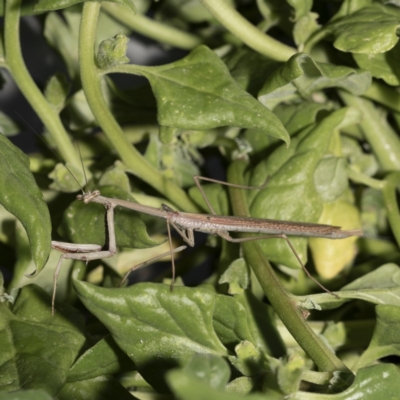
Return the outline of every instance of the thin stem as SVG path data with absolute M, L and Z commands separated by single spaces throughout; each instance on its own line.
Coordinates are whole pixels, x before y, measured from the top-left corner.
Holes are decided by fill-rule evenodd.
M 384 113 L 380 113 L 373 103 L 368 100 L 354 96 L 343 90 L 339 90 L 338 93 L 346 105 L 355 107 L 362 112 L 362 120 L 360 124 L 364 136 L 370 145 L 382 168 L 388 171 L 395 171 L 400 170 L 400 141 L 398 136 L 386 121 Z
M 400 172 L 395 172 L 388 175 L 385 179 L 385 184 L 383 190 L 383 195 L 386 208 L 387 212 L 388 219 L 392 230 L 398 244 L 400 247 L 400 213 L 397 201 L 396 193 L 397 189 L 400 185 Z
M 102 8 L 111 16 L 132 30 L 159 42 L 183 49 L 190 50 L 201 44 L 203 40 L 197 36 L 170 26 L 164 24 L 140 14 L 135 14 L 127 12 L 125 7 L 115 3 L 103 3 Z
M 382 190 L 385 184 L 385 182 L 370 177 L 349 167 L 347 171 L 348 171 L 348 175 L 351 180 L 357 183 L 363 184 L 371 188 L 377 189 L 378 190 Z
M 27 69 L 23 59 L 20 44 L 19 30 L 20 10 L 20 6 L 21 0 L 7 0 L 5 3 L 5 24 L 4 33 L 5 59 L 9 70 L 20 90 L 37 114 L 51 135 L 63 160 L 70 163 L 80 169 L 80 160 L 69 137 L 62 124 L 58 114 L 49 104 L 42 93 L 36 85 Z
M 265 257 L 259 245 L 253 241 L 242 243 L 245 258 L 254 272 L 265 294 L 276 312 L 288 330 L 298 343 L 316 364 L 320 371 L 327 372 L 331 372 L 339 370 L 348 372 L 347 368 L 332 352 L 311 329 L 293 300 L 289 296 L 287 292 L 277 277 L 268 261 Z M 250 215 L 245 195 L 242 190 L 235 188 L 229 188 L 234 214 L 240 216 L 250 216 Z M 243 178 L 247 163 L 241 160 L 237 160 L 232 163 L 228 171 L 228 181 L 241 185 L 245 185 Z M 241 237 L 247 237 L 247 234 L 240 234 Z
M 281 61 L 287 61 L 292 55 L 296 54 L 296 50 L 272 38 L 261 31 L 247 20 L 224 0 L 202 0 L 203 4 L 218 21 L 228 30 L 234 35 L 254 50 L 274 60 Z
M 121 128 L 110 111 L 104 99 L 101 88 L 101 79 L 103 72 L 97 68 L 95 61 L 94 45 L 98 18 L 100 7 L 100 3 L 96 2 L 86 2 L 83 7 L 82 17 L 80 29 L 79 50 L 79 56 L 82 85 L 89 105 L 99 125 L 115 148 L 126 167 L 141 179 L 163 194 L 178 206 L 181 210 L 188 210 L 196 212 L 197 208 L 188 197 L 185 192 L 172 181 L 165 179 L 159 171 L 155 168 L 132 146 L 125 136 Z

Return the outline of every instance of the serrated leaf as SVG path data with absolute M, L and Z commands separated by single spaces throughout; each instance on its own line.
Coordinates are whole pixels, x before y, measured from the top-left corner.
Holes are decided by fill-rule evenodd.
M 74 279 L 73 283 L 80 299 L 85 305 L 108 329 L 120 348 L 133 360 L 141 375 L 157 390 L 165 391 L 166 387 L 163 378 L 164 373 L 173 367 L 182 366 L 196 353 L 214 354 L 224 356 L 227 352 L 213 330 L 212 321 L 213 310 L 215 306 L 215 295 L 204 289 L 194 289 L 183 287 L 175 287 L 172 293 L 168 285 L 156 284 L 139 284 L 123 289 L 108 289 L 97 287 Z
M 159 124 L 166 127 L 194 130 L 202 130 L 225 126 L 231 126 L 245 128 L 260 128 L 267 134 L 283 140 L 288 143 L 289 137 L 279 120 L 248 93 L 241 89 L 231 76 L 226 66 L 215 53 L 205 46 L 199 46 L 184 58 L 174 63 L 156 67 L 140 68 L 140 73 L 148 78 L 157 100 Z
M 303 53 L 298 53 L 290 58 L 286 63 L 277 70 L 268 78 L 258 94 L 258 98 L 262 104 L 271 109 L 285 100 L 290 100 L 300 97 L 308 99 L 313 92 L 332 87 L 342 88 L 357 96 L 363 94 L 369 87 L 371 83 L 371 76 L 369 72 L 355 69 L 345 66 L 340 66 L 331 64 L 316 62 L 307 54 Z
M 360 9 L 352 14 L 335 21 L 326 28 L 335 35 L 334 47 L 341 51 L 364 54 L 376 54 L 386 52 L 390 50 L 397 44 L 398 40 L 397 31 L 400 26 L 400 10 L 396 7 L 383 5 L 375 2 L 373 5 Z
M 106 1 L 123 5 L 129 8 L 136 14 L 136 8 L 132 0 L 39 0 L 37 4 L 35 5 L 34 10 L 37 11 L 49 11 L 61 9 L 75 5 L 73 4 L 83 3 L 87 1 L 93 1 L 100 2 Z
M 38 388 L 44 389 L 54 397 L 64 385 L 68 371 L 85 341 L 84 337 L 81 332 L 83 322 L 72 308 L 64 306 L 64 311 L 57 310 L 54 318 L 51 313 L 50 297 L 34 284 L 22 288 L 15 303 L 11 309 L 4 303 L 0 303 L 0 345 L 1 349 L 0 386 L 1 390 L 33 389 Z
M 41 193 L 29 169 L 29 159 L 23 152 L 16 147 L 4 136 L 0 134 L 0 187 L 4 188 L 0 192 L 0 203 L 22 223 L 28 235 L 32 256 L 36 265 L 36 269 L 35 274 L 39 273 L 44 267 L 50 253 L 51 229 L 49 211 Z
M 67 239 L 75 243 L 90 243 L 102 245 L 106 244 L 105 209 L 104 205 L 93 203 L 85 204 L 81 201 L 75 201 L 68 207 L 64 213 L 63 220 L 60 230 L 60 234 Z M 150 238 L 147 233 L 145 224 L 137 213 L 126 208 L 118 207 L 115 211 L 115 230 L 117 246 L 123 247 L 142 248 L 146 248 L 159 245 L 159 242 Z M 116 198 L 132 202 L 135 202 L 133 197 L 129 193 L 118 187 L 114 186 L 106 186 L 100 188 L 102 195 L 111 198 Z

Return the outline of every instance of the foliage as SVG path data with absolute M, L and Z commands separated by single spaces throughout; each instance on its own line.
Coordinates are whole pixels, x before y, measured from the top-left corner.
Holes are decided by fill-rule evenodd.
M 400 112 L 398 52 L 399 3 L 364 0 L 334 2 L 290 1 L 166 0 L 154 3 L 148 0 L 81 1 L 40 0 L 36 3 L 6 0 L 0 11 L 4 16 L 0 61 L 44 125 L 43 138 L 54 151 L 26 155 L 11 142 L 19 128 L 13 117 L 0 113 L 0 251 L 5 280 L 0 273 L 0 397 L 6 399 L 155 399 L 165 396 L 178 399 L 296 399 L 397 398 L 400 385 L 398 365 L 400 313 L 400 218 L 396 195 L 400 180 Z M 226 171 L 229 183 L 262 188 L 247 190 L 208 183 L 203 189 L 218 213 L 340 226 L 347 230 L 363 228 L 364 236 L 337 240 L 297 237 L 290 239 L 297 255 L 317 279 L 339 296 L 323 292 L 306 276 L 292 250 L 283 239 L 231 243 L 211 240 L 175 257 L 179 278 L 171 292 L 169 272 L 157 276 L 154 281 L 119 288 L 120 280 L 131 267 L 166 251 L 168 245 L 165 222 L 117 206 L 115 224 L 118 252 L 113 258 L 89 262 L 65 260 L 59 274 L 55 317 L 51 312 L 52 277 L 60 254 L 51 249 L 51 240 L 108 245 L 102 205 L 73 200 L 72 192 L 100 190 L 103 195 L 158 208 L 163 203 L 184 212 L 211 212 L 191 178 L 218 169 Z M 41 91 L 23 62 L 19 32 L 21 15 L 29 15 L 41 21 L 49 52 L 57 52 L 69 76 L 56 72 Z M 187 55 L 173 62 L 155 66 L 132 64 L 125 53 L 133 31 L 161 44 L 185 50 Z M 201 266 L 206 258 L 213 267 L 210 277 L 185 287 L 186 271 Z M 113 80 L 115 74 L 146 77 L 147 84 L 129 89 L 119 87 Z M 210 164 L 217 158 L 219 167 Z M 174 246 L 181 238 L 173 237 Z

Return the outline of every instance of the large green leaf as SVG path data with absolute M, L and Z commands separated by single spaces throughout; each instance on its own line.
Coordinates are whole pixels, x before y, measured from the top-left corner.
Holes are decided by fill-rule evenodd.
M 34 285 L 28 285 L 21 290 L 14 305 L 10 308 L 7 303 L 0 303 L 0 352 L 1 356 L 0 367 L 0 390 L 43 389 L 54 397 L 65 383 L 69 369 L 75 360 L 85 341 L 82 331 L 82 321 L 74 310 L 68 306 L 59 307 L 54 317 L 51 313 L 50 298 L 43 290 Z
M 350 67 L 324 63 L 314 61 L 308 54 L 302 53 L 298 53 L 290 58 L 286 63 L 269 76 L 264 85 L 258 94 L 258 98 L 262 104 L 271 109 L 282 102 L 300 97 L 307 99 L 311 97 L 312 93 L 324 89 L 333 87 L 342 88 L 355 95 L 361 95 L 368 89 L 371 83 L 371 76 L 369 72 L 355 69 Z
M 327 154 L 333 132 L 354 122 L 354 114 L 351 109 L 343 108 L 326 117 L 317 124 L 304 130 L 294 139 L 289 149 L 279 147 L 265 160 L 259 163 L 252 175 L 251 186 L 261 185 L 268 176 L 269 180 L 265 188 L 259 191 L 253 191 L 254 197 L 251 207 L 251 216 L 259 218 L 317 223 L 323 209 L 323 200 L 316 188 L 314 180 L 314 174 L 322 158 Z M 260 245 L 267 256 L 270 260 L 295 268 L 300 268 L 299 263 L 285 241 L 281 239 L 269 239 L 260 241 Z M 295 237 L 290 239 L 301 259 L 305 262 L 307 257 L 307 239 Z M 332 179 L 329 183 L 336 186 L 336 179 Z M 299 201 L 299 199 L 307 199 L 307 201 Z
M 215 296 L 207 290 L 182 287 L 175 287 L 172 293 L 168 285 L 156 284 L 139 284 L 123 289 L 108 289 L 97 287 L 74 279 L 73 283 L 79 297 L 84 304 L 108 329 L 118 345 L 135 363 L 140 373 L 155 389 L 163 391 L 167 389 L 164 382 L 163 376 L 166 371 L 174 367 L 182 366 L 196 353 L 226 355 L 227 351 L 218 338 L 213 328 L 213 312 L 215 305 Z
M 23 152 L 16 147 L 4 136 L 0 134 L 0 186 L 2 189 L 0 192 L 0 203 L 21 222 L 27 232 L 30 243 L 31 252 L 37 268 L 34 274 L 39 273 L 44 267 L 49 255 L 51 238 L 51 228 L 49 212 L 43 196 L 36 183 L 29 169 L 29 159 Z
M 183 59 L 173 63 L 155 67 L 123 66 L 116 67 L 115 71 L 138 73 L 148 78 L 157 100 L 158 110 L 158 121 L 161 126 L 183 129 L 202 130 L 225 126 L 231 126 L 245 128 L 260 128 L 267 134 L 281 139 L 289 144 L 289 137 L 286 131 L 276 116 L 263 106 L 254 98 L 237 84 L 230 74 L 228 69 L 218 56 L 206 46 L 199 46 Z
M 361 9 L 352 14 L 339 19 L 328 25 L 327 30 L 331 31 L 336 38 L 334 45 L 337 49 L 347 52 L 366 54 L 376 54 L 386 52 L 390 50 L 397 44 L 398 40 L 397 31 L 400 26 L 400 11 L 397 7 L 390 5 L 383 5 L 375 2 L 373 5 Z

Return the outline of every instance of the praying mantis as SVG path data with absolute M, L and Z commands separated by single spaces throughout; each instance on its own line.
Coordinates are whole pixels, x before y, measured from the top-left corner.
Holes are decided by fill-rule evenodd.
M 120 283 L 124 283 L 130 273 L 140 267 L 170 254 L 172 263 L 172 278 L 171 291 L 175 276 L 175 267 L 173 254 L 188 248 L 184 245 L 173 249 L 171 235 L 171 225 L 188 245 L 193 247 L 195 243 L 194 236 L 194 230 L 218 236 L 225 240 L 235 243 L 241 243 L 246 241 L 276 238 L 284 239 L 307 275 L 325 291 L 338 298 L 337 294 L 331 292 L 311 276 L 300 259 L 288 237 L 289 236 L 317 237 L 332 239 L 342 239 L 353 236 L 362 237 L 363 233 L 361 229 L 344 230 L 337 226 L 309 223 L 284 221 L 243 217 L 217 215 L 201 187 L 200 180 L 204 180 L 244 189 L 260 189 L 266 185 L 268 180 L 261 187 L 243 186 L 203 177 L 195 176 L 194 180 L 212 214 L 203 214 L 179 212 L 164 204 L 159 208 L 152 207 L 119 199 L 105 197 L 97 190 L 80 195 L 76 198 L 86 204 L 92 202 L 102 204 L 106 210 L 106 229 L 108 229 L 108 250 L 102 250 L 102 246 L 91 244 L 74 244 L 52 241 L 52 248 L 62 252 L 54 274 L 54 284 L 52 300 L 52 315 L 55 311 L 55 299 L 57 279 L 62 263 L 64 259 L 71 259 L 87 261 L 111 257 L 116 253 L 116 243 L 114 225 L 114 210 L 117 206 L 127 208 L 137 212 L 154 216 L 166 220 L 170 250 L 131 268 Z M 228 232 L 240 232 L 261 233 L 264 235 L 244 238 L 234 238 Z

